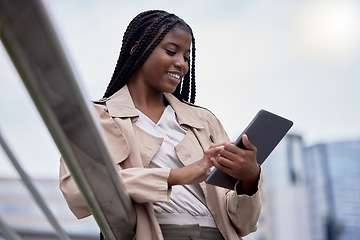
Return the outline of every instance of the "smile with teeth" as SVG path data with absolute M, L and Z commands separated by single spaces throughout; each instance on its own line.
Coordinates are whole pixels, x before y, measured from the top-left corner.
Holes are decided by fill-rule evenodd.
M 168 72 L 167 74 L 171 76 L 172 77 L 177 78 L 175 79 L 181 80 L 182 76 L 178 74 Z

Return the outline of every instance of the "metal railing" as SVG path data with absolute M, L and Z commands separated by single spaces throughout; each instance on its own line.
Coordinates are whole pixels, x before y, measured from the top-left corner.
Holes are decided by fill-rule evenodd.
M 24 171 L 19 162 L 13 153 L 0 132 L 0 144 L 6 154 L 13 165 L 17 171 L 26 187 L 29 191 L 40 208 L 45 215 L 49 222 L 55 230 L 60 240 L 71 240 L 58 222 L 55 217 L 52 213 L 44 200 L 32 182 L 28 174 Z M 0 221 L 3 231 L 7 235 L 5 235 L 7 239 L 22 239 L 13 231 L 7 227 L 6 223 L 0 219 Z
M 135 213 L 130 199 L 127 193 L 123 182 L 115 170 L 114 165 L 104 141 L 104 137 L 97 121 L 93 116 L 90 104 L 85 98 L 74 71 L 49 18 L 41 1 L 35 0 L 0 0 L 0 37 L 12 61 L 55 142 L 80 190 L 85 198 L 92 213 L 97 223 L 107 239 L 132 239 L 134 235 L 135 219 Z
M 18 235 L 16 231 L 15 231 L 7 225 L 5 221 L 0 217 L 0 228 L 2 235 L 6 238 L 4 239 L 11 240 L 22 240 L 20 236 Z

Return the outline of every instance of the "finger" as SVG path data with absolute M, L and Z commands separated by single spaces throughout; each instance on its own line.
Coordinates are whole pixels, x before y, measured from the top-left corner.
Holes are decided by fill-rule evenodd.
M 251 143 L 247 135 L 245 134 L 243 134 L 242 139 L 244 145 L 246 149 L 254 151 L 258 151 L 257 150 L 256 146 Z
M 222 142 L 224 143 L 213 144 L 209 147 L 211 148 L 214 148 L 223 146 L 227 143 L 226 142 Z
M 215 155 L 219 154 L 219 153 L 223 148 L 223 146 L 220 146 L 216 147 L 211 147 L 207 150 L 205 151 L 204 155 L 205 155 L 209 158 Z
M 227 158 L 221 156 L 217 156 L 215 159 L 218 164 L 226 168 L 232 169 L 236 166 L 236 162 Z
M 238 147 L 232 144 L 228 144 L 230 145 L 226 145 L 223 150 L 220 151 L 220 156 L 222 156 L 224 158 L 228 159 L 230 162 L 237 158 L 238 152 L 239 151 Z
M 215 158 L 211 157 L 213 158 L 210 158 L 210 160 L 214 167 L 220 170 L 221 171 L 225 172 L 229 171 L 229 168 L 227 166 L 223 165 L 218 162 L 220 160 L 219 157 Z

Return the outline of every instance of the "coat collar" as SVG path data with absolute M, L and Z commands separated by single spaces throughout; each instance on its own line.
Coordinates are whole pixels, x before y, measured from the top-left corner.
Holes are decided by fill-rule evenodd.
M 135 107 L 128 89 L 127 85 L 123 87 L 111 96 L 105 100 L 109 115 L 113 117 L 128 118 L 126 117 L 133 118 L 137 118 L 139 115 Z
M 133 119 L 135 122 L 139 115 L 135 107 L 128 89 L 127 85 L 126 85 L 114 94 L 105 100 L 109 115 L 113 117 L 127 118 L 128 117 Z M 196 110 L 197 107 L 189 103 L 181 102 L 174 96 L 170 93 L 164 93 L 166 99 L 174 110 L 177 116 L 180 126 L 185 125 L 196 128 L 204 128 L 203 123 L 203 118 L 199 111 Z

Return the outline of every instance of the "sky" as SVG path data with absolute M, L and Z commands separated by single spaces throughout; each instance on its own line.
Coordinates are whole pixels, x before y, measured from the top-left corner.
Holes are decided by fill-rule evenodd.
M 78 75 L 81 86 L 85 88 L 86 98 L 92 100 L 101 98 L 110 79 L 116 63 L 121 45 L 122 37 L 128 23 L 141 11 L 152 9 L 161 9 L 174 13 L 183 19 L 192 27 L 196 41 L 196 68 L 197 90 L 196 104 L 208 108 L 219 118 L 232 140 L 237 137 L 260 109 L 265 109 L 295 121 L 291 132 L 302 136 L 306 145 L 327 142 L 360 139 L 360 67 L 360 2 L 355 0 L 291 0 L 287 1 L 271 0 L 195 1 L 191 0 L 177 1 L 153 0 L 149 1 L 137 0 L 130 1 L 110 0 L 101 1 L 79 0 L 45 0 L 44 2 L 51 19 Z M 60 154 L 56 147 L 6 53 L 4 48 L 0 43 L 0 131 L 24 168 L 33 177 L 57 177 Z M 0 177 L 17 175 L 6 157 L 0 149 Z

